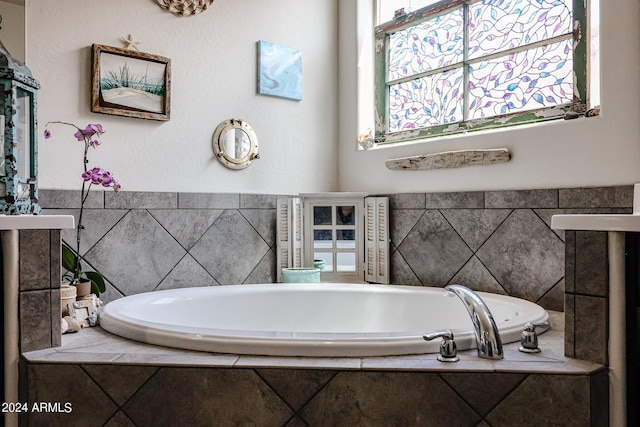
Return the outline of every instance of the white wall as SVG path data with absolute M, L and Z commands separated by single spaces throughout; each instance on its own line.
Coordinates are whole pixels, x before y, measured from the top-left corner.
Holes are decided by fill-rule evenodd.
M 340 189 L 344 191 L 397 192 L 432 192 L 620 185 L 640 182 L 640 50 L 640 2 L 636 0 L 601 0 L 601 93 L 602 115 L 596 118 L 552 122 L 533 126 L 429 140 L 425 142 L 393 146 L 365 151 L 356 151 L 356 138 L 371 124 L 358 119 L 358 115 L 373 118 L 373 112 L 359 111 L 356 101 L 358 94 L 357 66 L 356 3 L 365 8 L 372 0 L 341 0 L 340 5 L 340 142 L 339 151 Z M 390 171 L 384 165 L 386 159 L 452 150 L 498 148 L 503 147 L 512 151 L 512 160 L 506 164 L 431 171 Z
M 91 153 L 92 163 L 110 169 L 129 191 L 166 191 L 288 193 L 340 190 L 344 191 L 395 192 L 521 189 L 631 184 L 640 181 L 640 28 L 640 3 L 635 0 L 601 1 L 602 116 L 598 117 L 445 138 L 358 152 L 354 141 L 367 127 L 361 118 L 373 115 L 358 109 L 358 45 L 356 34 L 356 3 L 370 0 L 217 0 L 208 11 L 194 17 L 178 18 L 162 10 L 152 1 L 27 0 L 27 64 L 43 86 L 39 93 L 40 130 L 48 120 L 64 120 L 76 123 L 101 122 L 107 130 L 103 146 Z M 119 38 L 132 33 L 143 51 L 172 58 L 172 121 L 160 122 L 89 113 L 90 47 L 92 43 L 121 46 Z M 256 41 L 267 40 L 303 51 L 303 102 L 299 102 L 256 95 Z M 40 139 L 40 188 L 78 189 L 82 150 L 66 128 L 52 128 L 54 139 Z M 433 171 L 389 171 L 384 164 L 386 159 L 458 149 L 509 148 L 514 156 L 508 164 Z M 261 159 L 242 172 L 227 170 L 213 158 L 210 139 L 218 122 L 231 117 L 245 119 L 254 127 L 260 142 Z
M 295 193 L 303 191 L 337 191 L 337 0 L 217 0 L 206 12 L 190 17 L 177 17 L 164 11 L 153 1 L 108 0 L 98 1 L 72 0 L 27 0 L 27 64 L 43 88 L 38 92 L 40 132 L 47 121 L 60 120 L 82 125 L 101 122 L 107 131 L 103 138 L 103 145 L 90 153 L 92 165 L 109 168 L 127 191 L 237 192 L 250 193 Z M 90 113 L 90 48 L 93 43 L 122 47 L 120 37 L 132 34 L 142 51 L 172 58 L 172 88 L 171 121 L 161 122 Z M 257 40 L 266 40 L 302 51 L 303 83 L 303 101 L 297 101 L 256 95 Z M 82 148 L 69 128 L 52 127 L 53 138 L 39 141 L 39 188 L 76 189 L 80 186 Z M 225 169 L 213 156 L 210 138 L 220 121 L 230 118 L 245 119 L 258 135 L 261 158 L 243 172 Z
M 25 62 L 25 5 L 15 0 L 8 1 L 0 0 L 0 14 L 2 18 L 0 33 L 0 39 L 5 47 L 14 58 L 22 62 Z

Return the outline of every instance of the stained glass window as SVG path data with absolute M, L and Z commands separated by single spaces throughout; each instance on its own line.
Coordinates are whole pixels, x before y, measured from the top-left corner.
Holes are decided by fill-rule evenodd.
M 396 12 L 395 19 L 376 27 L 376 141 L 381 142 L 400 140 L 563 117 L 567 111 L 586 110 L 587 69 L 588 51 L 585 45 L 587 3 L 582 0 L 446 0 L 436 2 L 425 0 L 427 7 L 413 11 Z M 378 0 L 379 5 L 397 4 L 392 0 Z

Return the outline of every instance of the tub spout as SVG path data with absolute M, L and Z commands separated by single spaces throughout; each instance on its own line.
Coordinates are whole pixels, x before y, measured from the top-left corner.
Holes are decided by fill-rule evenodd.
M 455 284 L 446 286 L 445 290 L 452 292 L 463 302 L 471 318 L 473 324 L 477 345 L 478 356 L 482 358 L 493 359 L 503 359 L 503 349 L 499 332 L 492 315 L 490 311 L 484 302 L 476 292 L 464 286 Z

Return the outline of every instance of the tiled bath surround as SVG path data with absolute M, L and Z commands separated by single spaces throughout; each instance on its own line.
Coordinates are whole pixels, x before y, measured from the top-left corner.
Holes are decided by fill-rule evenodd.
M 53 399 L 50 390 L 61 389 L 70 396 L 99 395 L 103 405 L 77 406 L 78 411 L 102 410 L 108 425 L 144 425 L 149 413 L 168 409 L 172 415 L 181 415 L 179 408 L 237 422 L 252 413 L 256 425 L 365 425 L 401 419 L 409 425 L 439 425 L 438 410 L 445 416 L 453 412 L 462 417 L 457 425 L 514 425 L 514 418 L 526 413 L 534 424 L 552 424 L 562 418 L 562 425 L 607 425 L 607 374 L 597 366 L 579 369 L 554 359 L 554 354 L 542 353 L 552 372 L 534 366 L 533 356 L 512 351 L 489 367 L 472 354 L 445 371 L 433 356 L 363 359 L 354 367 L 347 361 L 323 361 L 314 368 L 313 361 L 288 358 L 284 361 L 215 355 L 215 361 L 202 362 L 199 355 L 180 353 L 173 362 L 157 355 L 155 350 L 141 350 L 149 356 L 143 361 L 128 353 L 113 356 L 113 348 L 85 342 L 90 350 L 42 350 L 22 361 L 21 396 L 29 400 Z M 558 213 L 631 213 L 633 189 L 628 186 L 611 188 L 391 195 L 392 283 L 399 284 L 443 286 L 455 280 L 478 290 L 506 293 L 535 301 L 549 309 L 563 310 L 566 292 L 567 334 L 563 348 L 567 355 L 606 365 L 606 314 L 590 309 L 606 307 L 607 295 L 602 295 L 601 282 L 606 280 L 606 262 L 602 263 L 602 236 L 568 232 L 565 265 L 564 233 L 549 229 L 551 215 Z M 87 213 L 85 242 L 82 251 L 90 262 L 104 273 L 111 285 L 106 300 L 148 290 L 197 285 L 270 282 L 275 279 L 275 195 L 143 193 L 94 193 L 91 208 Z M 47 213 L 78 213 L 77 192 L 42 190 L 41 202 Z M 64 418 L 32 415 L 26 425 L 65 423 Z M 431 389 L 452 396 L 443 408 L 429 402 Z M 166 393 L 178 383 L 186 387 L 178 397 Z M 596 341 L 581 341 L 581 334 L 595 333 Z M 481 397 L 472 395 L 479 390 L 471 384 L 483 385 Z M 73 241 L 72 233 L 64 232 L 63 239 Z M 489 390 L 497 395 L 487 401 Z M 204 399 L 211 404 L 197 406 Z
M 137 343 L 114 336 L 98 328 L 63 337 L 63 347 L 27 353 L 23 374 L 29 390 L 24 390 L 24 401 L 47 401 L 62 399 L 73 407 L 72 413 L 29 413 L 29 425 L 190 426 L 355 426 L 526 426 L 530 425 L 607 426 L 607 372 L 601 365 L 565 358 L 562 354 L 562 313 L 552 313 L 551 322 L 554 328 L 539 338 L 543 353 L 535 355 L 519 353 L 517 343 L 505 346 L 505 360 L 495 361 L 478 359 L 474 351 L 460 351 L 461 362 L 450 364 L 438 362 L 433 354 L 374 358 L 289 358 L 213 354 L 166 348 Z
M 565 284 L 563 232 L 550 229 L 551 215 L 562 213 L 631 213 L 633 186 L 606 188 L 448 193 L 390 194 L 391 282 L 395 284 L 439 286 L 457 282 L 478 290 L 511 295 L 536 302 L 548 309 L 563 311 Z M 147 291 L 180 287 L 274 282 L 276 275 L 275 249 L 276 195 L 110 192 L 93 192 L 84 217 L 85 229 L 81 250 L 90 264 L 103 273 L 109 283 L 105 300 Z M 77 215 L 79 206 L 78 191 L 40 190 L 44 213 Z M 62 240 L 73 244 L 75 238 L 73 230 L 63 230 Z
M 86 228 L 83 234 L 81 252 L 89 264 L 106 276 L 108 290 L 103 299 L 107 301 L 142 292 L 183 287 L 220 285 L 246 283 L 269 283 L 275 281 L 275 248 L 276 196 L 225 194 L 94 192 L 86 206 L 83 221 Z M 73 214 L 77 217 L 79 210 L 78 192 L 44 190 L 40 198 L 45 213 Z M 75 247 L 75 230 L 64 230 L 62 239 Z

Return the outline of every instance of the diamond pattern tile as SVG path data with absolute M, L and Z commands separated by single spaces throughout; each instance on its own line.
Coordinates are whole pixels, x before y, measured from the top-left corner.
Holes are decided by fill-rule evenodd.
M 440 210 L 442 214 L 469 246 L 472 250 L 476 251 L 489 237 L 511 212 L 509 209 L 448 209 L 446 210 Z
M 397 246 L 401 244 L 404 239 L 416 224 L 420 218 L 421 218 L 425 211 L 424 209 L 420 210 L 412 209 L 403 209 L 401 210 L 391 210 L 390 215 L 390 226 L 391 231 L 390 234 L 392 243 Z
M 532 375 L 527 377 L 518 387 L 503 400 L 485 417 L 491 426 L 542 425 L 547 425 L 549 419 L 553 417 L 555 425 L 566 427 L 581 427 L 590 425 L 590 414 L 588 410 L 569 410 L 569 408 L 576 407 L 589 408 L 589 377 L 585 376 L 557 375 Z M 539 407 L 544 407 L 548 411 L 540 411 Z
M 262 238 L 240 213 L 234 210 L 224 212 L 213 225 L 194 246 L 190 252 L 193 257 L 221 284 L 236 284 L 243 283 L 270 248 Z
M 397 250 L 392 253 L 390 263 L 390 275 L 392 284 L 403 285 L 411 285 L 418 286 L 422 285 L 420 281 L 400 253 Z
M 298 411 L 309 400 L 337 374 L 333 371 L 302 370 L 280 369 L 263 369 L 257 371 L 258 375 L 282 398 L 294 411 Z
M 326 386 L 300 411 L 300 415 L 310 426 L 430 426 L 439 427 L 443 425 L 458 426 L 475 426 L 481 419 L 437 374 L 418 373 L 386 372 L 350 372 L 342 371 Z M 449 408 L 445 423 L 442 418 L 433 415 L 439 414 L 444 407 Z
M 549 291 L 538 300 L 537 303 L 549 310 L 564 311 L 565 282 L 564 279 L 552 287 Z
M 517 209 L 507 218 L 481 248 L 477 251 L 476 255 L 509 294 L 535 302 L 564 276 L 564 243 L 544 223 L 531 209 Z
M 275 283 L 277 279 L 276 274 L 276 255 L 274 250 L 270 249 L 255 267 L 243 283 L 246 284 L 252 284 Z
M 275 426 L 283 425 L 293 416 L 293 412 L 253 370 L 244 369 L 161 368 L 159 372 L 138 391 L 124 407 L 124 411 L 137 426 L 175 426 L 177 419 L 183 426 L 252 426 L 256 425 Z
M 80 253 L 84 254 L 97 242 L 119 221 L 127 214 L 128 210 L 94 209 L 85 209 L 83 213 L 83 224 L 85 228 L 82 233 L 81 240 Z M 76 229 L 64 229 L 60 231 L 62 239 L 68 244 L 75 248 L 76 242 Z M 45 211 L 43 213 L 62 215 L 73 215 L 77 226 L 80 209 L 63 209 L 65 210 Z
M 296 416 L 292 418 L 284 427 L 309 427 L 307 423 L 306 423 L 301 419 L 298 417 Z
M 420 219 L 398 248 L 403 257 L 410 266 L 423 285 L 441 287 L 445 285 L 471 257 L 472 253 L 470 249 L 446 220 L 439 211 L 428 210 Z
M 492 373 L 480 373 L 466 372 L 464 373 L 445 373 L 441 374 L 442 378 L 461 395 L 463 399 L 473 407 L 481 416 L 485 416 L 526 377 L 526 374 Z M 488 388 L 487 384 L 492 384 Z
M 40 412 L 30 411 L 29 416 L 29 425 L 40 426 L 81 426 L 102 425 L 110 419 L 116 412 L 118 408 L 113 402 L 78 365 L 44 364 L 33 364 L 29 366 L 28 391 L 28 399 L 31 408 L 34 402 L 62 402 L 71 404 L 71 411 L 62 418 L 60 413 L 44 411 Z
M 189 250 L 196 242 L 209 228 L 223 212 L 223 210 L 187 209 L 176 210 L 153 210 L 149 212 L 185 249 Z
M 575 364 L 548 360 L 547 364 L 566 365 L 570 372 L 549 374 L 518 372 L 493 372 L 482 367 L 480 371 L 439 368 L 437 372 L 410 364 L 400 371 L 313 369 L 314 362 L 299 368 L 237 368 L 100 364 L 78 365 L 68 361 L 31 363 L 25 360 L 22 381 L 26 381 L 22 398 L 31 405 L 35 402 L 69 402 L 74 410 L 70 413 L 30 413 L 24 425 L 63 426 L 205 426 L 374 426 L 499 426 L 544 425 L 571 426 L 606 425 L 608 417 L 608 374 L 606 370 L 578 373 Z
M 120 411 L 115 415 L 106 423 L 104 427 L 136 427 L 134 423 L 121 411 Z
M 244 209 L 239 211 L 247 221 L 259 234 L 266 243 L 271 247 L 275 246 L 276 240 L 276 209 Z
M 451 279 L 450 284 L 462 284 L 474 290 L 499 294 L 506 294 L 506 292 L 498 282 L 477 258 L 476 256 L 473 256 L 455 276 Z
M 145 210 L 132 210 L 101 240 L 87 253 L 86 257 L 90 264 L 98 268 L 110 283 L 126 295 L 149 291 L 153 290 L 181 259 L 186 252 L 170 234 Z
M 141 366 L 123 366 L 101 365 L 84 365 L 83 368 L 118 405 L 122 405 L 134 395 L 138 390 L 151 376 L 157 372 L 158 368 Z
M 162 281 L 155 290 L 160 290 L 182 288 L 219 285 L 216 281 L 191 255 L 187 254 L 176 266 Z
M 275 195 L 180 194 L 177 207 L 175 193 L 152 193 L 137 210 L 109 209 L 88 208 L 85 220 L 87 228 L 83 237 L 82 250 L 89 250 L 88 259 L 112 284 L 102 299 L 111 300 L 123 295 L 158 289 L 203 285 L 274 282 L 277 268 L 273 251 L 275 244 Z M 392 284 L 443 286 L 451 281 L 464 282 L 478 290 L 510 294 L 544 302 L 549 307 L 560 307 L 559 291 L 551 291 L 564 274 L 563 268 L 557 269 L 564 256 L 557 251 L 564 233 L 554 240 L 549 225 L 551 214 L 567 211 L 555 207 L 557 190 L 476 193 L 417 194 L 391 194 L 390 229 L 392 256 L 390 265 Z M 48 191 L 52 204 L 45 212 L 78 214 L 78 209 L 65 208 L 66 192 Z M 73 230 L 63 231 L 66 241 L 73 240 Z M 140 262 L 142 269 L 131 268 L 130 258 Z M 69 192 L 69 208 L 77 192 Z M 490 208 L 483 208 L 485 194 Z M 430 208 L 425 210 L 425 196 Z M 138 205 L 117 205 L 130 208 Z M 130 194 L 135 199 L 140 193 Z

